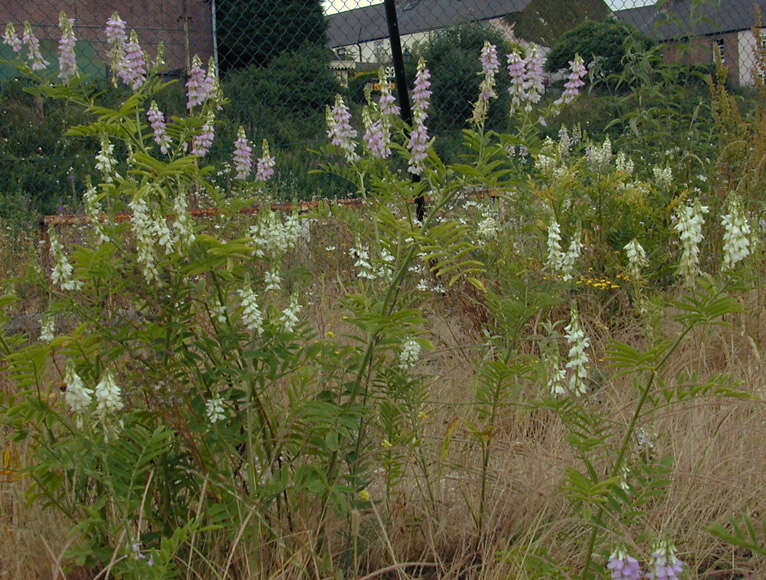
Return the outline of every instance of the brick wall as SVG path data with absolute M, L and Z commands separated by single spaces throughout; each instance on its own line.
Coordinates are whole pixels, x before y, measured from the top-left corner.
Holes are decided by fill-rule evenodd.
M 4 29 L 7 22 L 13 22 L 20 35 L 25 19 L 30 22 L 34 32 L 41 41 L 44 57 L 55 63 L 55 52 L 60 33 L 58 26 L 59 11 L 65 11 L 69 17 L 75 19 L 74 29 L 78 42 L 78 63 L 82 69 L 92 74 L 104 71 L 104 55 L 106 51 L 104 29 L 107 18 L 116 10 L 127 23 L 129 29 L 135 29 L 142 47 L 153 59 L 160 41 L 165 45 L 165 56 L 168 70 L 184 69 L 187 56 L 184 22 L 188 20 L 188 31 L 189 57 L 198 53 L 205 63 L 213 51 L 211 5 L 203 0 L 125 0 L 121 2 L 102 0 L 13 0 L 0 2 L 0 28 Z
M 728 68 L 730 78 L 736 83 L 739 78 L 739 63 L 738 32 L 733 32 L 694 38 L 680 43 L 668 42 L 663 45 L 666 62 L 673 62 L 683 64 L 703 64 L 708 65 L 713 62 L 713 46 L 719 41 L 723 41 L 723 48 L 724 64 Z

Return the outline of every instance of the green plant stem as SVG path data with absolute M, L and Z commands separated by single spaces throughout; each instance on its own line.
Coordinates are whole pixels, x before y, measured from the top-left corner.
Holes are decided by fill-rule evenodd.
M 659 372 L 672 354 L 696 324 L 692 323 L 687 325 L 661 359 L 652 369 L 650 377 L 642 391 L 627 430 L 625 434 L 615 462 L 611 471 L 610 477 L 616 477 L 619 473 L 636 426 L 641 414 L 642 409 L 646 402 L 652 387 Z M 590 570 L 595 543 L 599 528 L 603 527 L 602 521 L 604 509 L 603 505 L 600 505 L 596 517 L 593 523 L 587 549 L 586 563 L 583 569 L 583 578 L 591 578 Z

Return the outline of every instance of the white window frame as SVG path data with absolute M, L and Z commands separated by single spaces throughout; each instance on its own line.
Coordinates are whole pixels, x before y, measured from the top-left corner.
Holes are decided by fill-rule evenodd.
M 715 58 L 720 55 L 720 60 L 722 65 L 726 65 L 726 61 L 725 38 L 716 38 L 713 42 L 713 63 L 715 63 L 717 59 Z

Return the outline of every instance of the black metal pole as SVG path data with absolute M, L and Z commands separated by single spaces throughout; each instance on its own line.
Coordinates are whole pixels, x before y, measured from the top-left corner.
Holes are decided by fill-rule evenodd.
M 412 126 L 412 114 L 407 87 L 402 50 L 395 4 L 395 0 L 384 0 L 392 57 L 394 69 L 402 119 L 409 125 Z M 416 206 L 416 216 L 419 221 L 423 221 L 425 213 L 425 201 L 423 195 L 418 195 L 415 200 Z M 419 175 L 413 175 L 412 180 L 415 182 L 419 181 Z

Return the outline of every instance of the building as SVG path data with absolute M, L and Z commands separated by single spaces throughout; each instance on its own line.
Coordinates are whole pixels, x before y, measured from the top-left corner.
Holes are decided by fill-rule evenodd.
M 522 11 L 532 0 L 486 0 L 479 2 L 467 2 L 452 0 L 402 0 L 397 3 L 397 20 L 403 47 L 410 46 L 415 42 L 425 40 L 432 32 L 469 22 L 495 22 L 502 26 L 501 18 L 507 15 Z M 342 60 L 352 60 L 360 63 L 371 62 L 388 62 L 390 58 L 387 22 L 383 3 L 334 14 L 328 16 L 328 44 Z
M 729 71 L 729 81 L 740 86 L 753 86 L 757 60 L 757 51 L 765 46 L 766 28 L 761 28 L 757 39 L 752 30 L 756 22 L 754 5 L 758 4 L 766 17 L 766 0 L 725 0 L 721 1 L 677 0 L 665 0 L 654 5 L 614 12 L 618 19 L 637 28 L 663 44 L 666 60 L 686 64 L 711 64 L 718 54 Z

